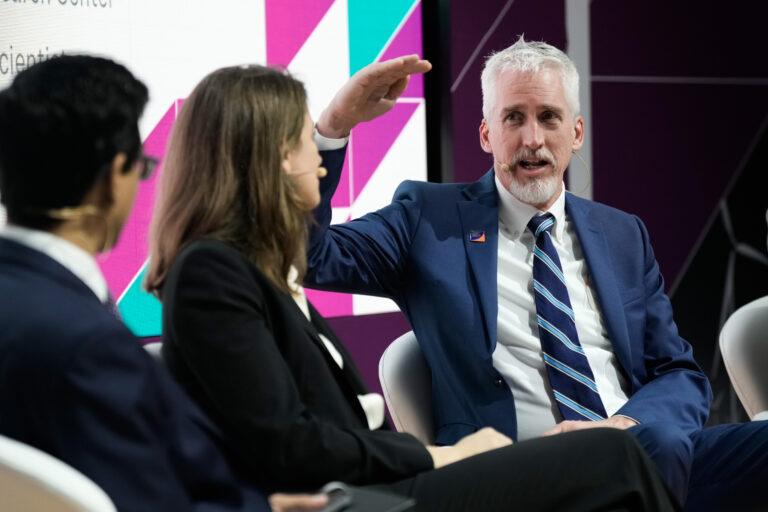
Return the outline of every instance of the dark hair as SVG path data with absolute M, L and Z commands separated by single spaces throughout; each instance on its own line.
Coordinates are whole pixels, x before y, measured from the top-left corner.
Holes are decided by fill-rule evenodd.
M 308 213 L 291 178 L 282 170 L 281 163 L 287 153 L 298 146 L 307 111 L 305 90 L 302 83 L 280 70 L 253 65 L 220 69 L 205 77 L 186 100 L 174 125 L 166 155 L 150 233 L 150 261 L 145 280 L 146 289 L 159 295 L 169 268 L 180 251 L 193 241 L 205 237 L 217 239 L 236 247 L 249 256 L 279 289 L 288 293 L 287 277 L 289 268 L 294 265 L 302 279 L 306 266 L 305 245 Z
M 125 170 L 129 170 L 139 155 L 141 144 L 137 123 L 148 98 L 147 88 L 124 67 L 108 59 L 88 56 L 59 56 L 39 63 L 18 74 L 11 85 L 0 93 L 0 199 L 6 207 L 9 222 L 37 229 L 52 229 L 58 222 L 40 214 L 47 209 L 78 206 L 87 192 L 106 174 L 117 153 L 127 154 Z

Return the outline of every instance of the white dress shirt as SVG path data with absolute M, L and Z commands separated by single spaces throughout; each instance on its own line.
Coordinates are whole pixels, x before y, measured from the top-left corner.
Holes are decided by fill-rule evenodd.
M 53 259 L 70 271 L 92 290 L 102 303 L 106 303 L 108 296 L 108 287 L 97 263 L 91 254 L 70 242 L 48 232 L 7 224 L 0 227 L 0 236 L 9 239 L 45 254 Z
M 348 142 L 350 136 L 339 138 L 329 138 L 322 135 L 315 129 L 314 134 L 314 140 L 317 146 L 319 151 L 327 151 L 339 149 L 345 146 Z
M 536 308 L 532 284 L 534 235 L 526 227 L 533 216 L 545 213 L 515 199 L 496 178 L 497 193 L 499 198 L 498 291 L 498 340 L 493 356 L 494 367 L 503 375 L 515 398 L 519 441 L 537 437 L 563 419 L 555 402 L 543 360 L 536 319 Z M 548 211 L 555 217 L 552 240 L 560 258 L 572 307 L 574 311 L 579 341 L 585 352 L 607 414 L 612 416 L 628 399 L 629 384 L 622 373 L 608 337 L 594 290 L 589 284 L 589 273 L 574 226 L 565 212 L 565 192 L 563 191 Z
M 385 416 L 385 406 L 383 397 L 377 393 L 370 393 L 362 395 L 357 395 L 359 401 L 366 416 L 369 429 L 374 430 L 379 428 L 383 425 Z M 289 286 L 292 291 L 292 297 L 308 320 L 310 320 L 310 314 L 306 297 L 303 287 L 296 283 L 297 271 L 294 267 L 291 267 L 287 280 Z M 343 370 L 344 364 L 343 357 L 327 337 L 318 332 L 319 337 L 332 358 L 339 367 Z

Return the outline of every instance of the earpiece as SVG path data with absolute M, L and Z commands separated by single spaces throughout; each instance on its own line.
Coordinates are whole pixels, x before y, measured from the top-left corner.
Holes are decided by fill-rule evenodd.
M 287 175 L 293 177 L 301 176 L 307 174 L 315 172 L 318 178 L 324 178 L 327 174 L 327 169 L 323 167 L 318 167 L 316 171 L 311 170 L 307 170 L 299 172 L 286 172 Z

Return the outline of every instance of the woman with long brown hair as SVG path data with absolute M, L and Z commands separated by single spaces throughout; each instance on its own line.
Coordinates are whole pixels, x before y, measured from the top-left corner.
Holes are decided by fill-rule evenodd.
M 163 353 L 171 371 L 188 391 L 218 423 L 239 450 L 252 477 L 262 485 L 276 489 L 314 490 L 331 479 L 361 485 L 378 485 L 415 498 L 421 510 L 625 510 L 671 510 L 668 495 L 647 458 L 630 435 L 615 430 L 595 429 L 512 445 L 508 437 L 486 428 L 449 447 L 425 446 L 409 434 L 392 432 L 385 427 L 382 397 L 369 393 L 347 350 L 308 301 L 301 287 L 309 213 L 319 202 L 318 178 L 324 175 L 302 84 L 282 71 L 260 66 L 222 68 L 203 79 L 183 105 L 169 144 L 151 235 L 151 257 L 145 285 L 163 300 Z M 334 121 L 350 124 L 380 114 L 404 89 L 410 72 L 427 70 L 415 56 L 368 66 L 352 79 L 317 124 L 319 134 Z M 322 152 L 324 165 L 342 166 L 344 148 Z M 361 90 L 367 94 L 359 105 L 348 105 Z

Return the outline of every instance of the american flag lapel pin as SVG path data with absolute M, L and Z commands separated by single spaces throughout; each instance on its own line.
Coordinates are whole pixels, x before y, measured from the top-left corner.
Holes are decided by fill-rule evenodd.
M 486 240 L 485 231 L 476 231 L 472 231 L 471 230 L 469 236 L 470 242 L 475 242 L 484 243 Z

